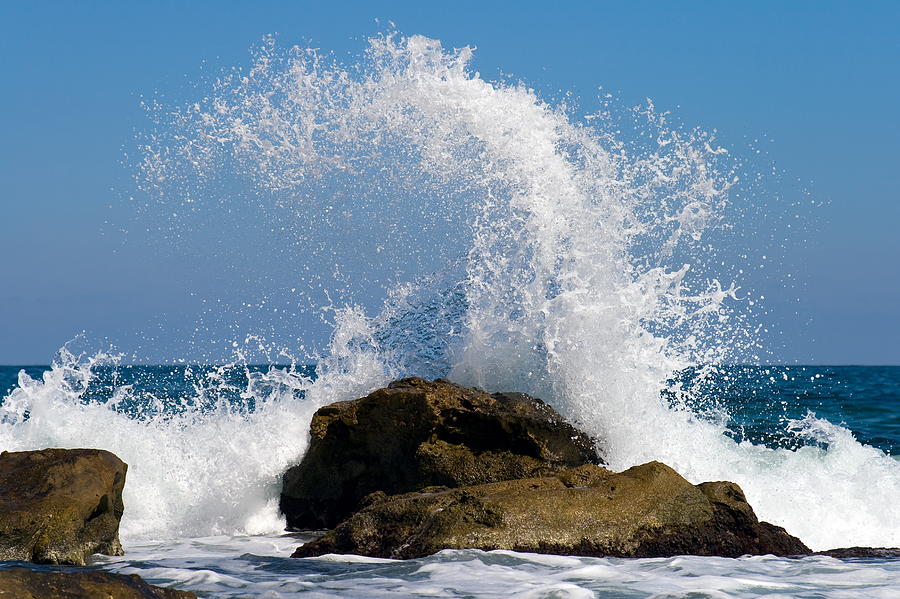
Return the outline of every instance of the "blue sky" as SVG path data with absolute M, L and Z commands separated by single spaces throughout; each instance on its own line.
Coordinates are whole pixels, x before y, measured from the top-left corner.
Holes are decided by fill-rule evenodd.
M 894 2 L 749 2 L 633 2 L 509 3 L 221 2 L 4 2 L 0 8 L 0 111 L 4 139 L 0 147 L 0 252 L 5 264 L 0 290 L 0 364 L 47 363 L 61 344 L 81 332 L 149 360 L 180 356 L 197 359 L 180 340 L 202 309 L 191 284 L 213 292 L 228 282 L 202 279 L 197 260 L 185 260 L 155 244 L 126 202 L 130 171 L 123 151 L 147 122 L 139 104 L 142 97 L 190 98 L 192 82 L 223 67 L 248 64 L 248 51 L 264 34 L 276 33 L 281 44 L 306 43 L 344 55 L 358 51 L 391 20 L 405 34 L 419 33 L 441 39 L 446 46 L 476 46 L 475 68 L 487 79 L 511 72 L 548 97 L 570 89 L 589 108 L 600 85 L 628 105 L 652 98 L 659 109 L 673 110 L 683 124 L 718 130 L 721 142 L 741 154 L 756 140 L 783 175 L 765 183 L 770 197 L 802 198 L 807 190 L 818 207 L 803 211 L 803 234 L 791 233 L 788 269 L 799 286 L 782 291 L 778 282 L 755 281 L 768 296 L 775 326 L 784 332 L 773 351 L 777 360 L 806 363 L 900 363 L 900 115 L 900 35 L 900 8 Z

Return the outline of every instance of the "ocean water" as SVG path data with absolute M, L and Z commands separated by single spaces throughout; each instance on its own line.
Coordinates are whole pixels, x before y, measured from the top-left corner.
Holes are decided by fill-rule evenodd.
M 328 334 L 275 349 L 271 363 L 252 364 L 264 330 L 231 340 L 235 359 L 218 366 L 128 366 L 112 351 L 76 352 L 66 343 L 49 367 L 0 368 L 0 450 L 93 446 L 113 451 L 129 464 L 121 534 L 127 556 L 98 559 L 98 566 L 218 597 L 359 596 L 554 597 L 891 597 L 900 595 L 897 560 L 675 558 L 650 560 L 610 560 L 459 551 L 401 563 L 347 556 L 294 561 L 286 557 L 303 538 L 287 535 L 277 509 L 280 475 L 306 451 L 309 420 L 318 406 L 363 395 L 402 375 L 440 376 L 493 391 L 521 391 L 543 398 L 596 439 L 604 460 L 617 471 L 656 458 L 694 482 L 729 479 L 740 484 L 760 518 L 785 527 L 815 550 L 849 546 L 900 546 L 900 464 L 897 459 L 900 375 L 895 367 L 732 366 L 765 362 L 769 314 L 751 276 L 775 260 L 758 243 L 778 232 L 753 197 L 754 176 L 710 133 L 673 125 L 650 104 L 626 110 L 602 98 L 593 112 L 573 108 L 566 99 L 544 99 L 525 83 L 487 80 L 471 68 L 472 48 L 445 49 L 438 40 L 390 33 L 372 38 L 365 52 L 344 62 L 315 50 L 263 42 L 247 68 L 235 68 L 198 87 L 196 98 L 181 104 L 147 103 L 152 124 L 138 141 L 134 198 L 145 227 L 190 255 L 190 245 L 239 239 L 227 225 L 247 225 L 273 267 L 291 266 L 289 281 L 276 273 L 252 273 L 261 297 L 207 298 L 209 306 L 235 306 L 210 317 L 253 322 L 276 305 L 283 327 L 314 314 Z M 249 245 L 218 256 L 239 263 Z
M 538 597 L 547 598 L 622 597 L 896 597 L 900 591 L 900 559 L 837 559 L 821 556 L 793 559 L 764 556 L 735 559 L 685 556 L 669 558 L 628 560 L 522 554 L 506 551 L 446 551 L 423 559 L 400 561 L 348 556 L 331 556 L 299 560 L 288 557 L 307 535 L 243 527 L 230 531 L 220 518 L 217 536 L 168 530 L 149 533 L 134 523 L 136 503 L 147 502 L 145 477 L 160 475 L 155 467 L 144 473 L 145 461 L 169 460 L 169 448 L 159 446 L 160 457 L 118 450 L 130 464 L 123 534 L 125 557 L 97 557 L 94 566 L 121 573 L 136 573 L 155 583 L 190 590 L 207 597 Z M 838 424 L 859 443 L 894 459 L 900 448 L 900 366 L 732 366 L 723 368 L 704 382 L 713 394 L 709 404 L 729 414 L 726 435 L 739 442 L 761 445 L 773 450 L 828 452 L 828 437 L 798 437 L 791 431 L 804 419 Z M 315 366 L 256 365 L 244 367 L 103 365 L 96 366 L 77 400 L 82 407 L 109 406 L 126 387 L 129 396 L 110 408 L 128 419 L 148 422 L 162 414 L 172 415 L 187 410 L 220 416 L 225 403 L 250 424 L 264 393 L 245 394 L 255 377 L 315 379 Z M 14 397 L 21 378 L 50 382 L 60 366 L 0 367 L 0 387 L 7 398 Z M 285 386 L 278 401 L 302 403 L 308 401 L 302 388 Z M 211 378 L 216 380 L 215 391 L 199 401 L 198 387 Z M 697 374 L 689 370 L 674 378 L 686 384 Z M 152 484 L 179 491 L 171 481 L 154 480 Z M 132 442 L 130 449 L 142 452 L 145 444 Z M 243 503 L 235 498 L 229 509 L 241 509 Z M 227 469 L 234 463 L 226 458 L 218 466 Z M 883 505 L 884 511 L 895 512 L 896 505 Z M 838 546 L 855 544 L 850 537 Z M 161 433 L 144 424 L 155 437 Z M 269 521 L 257 517 L 257 526 Z

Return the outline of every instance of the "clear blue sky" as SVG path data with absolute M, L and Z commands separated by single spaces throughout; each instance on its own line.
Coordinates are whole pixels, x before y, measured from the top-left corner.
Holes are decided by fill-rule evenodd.
M 219 2 L 3 2 L 0 6 L 0 117 L 2 121 L 0 152 L 0 255 L 4 260 L 0 291 L 0 364 L 47 363 L 61 344 L 81 331 L 152 359 L 153 352 L 192 358 L 177 337 L 191 328 L 201 308 L 186 289 L 204 275 L 136 233 L 140 226 L 123 201 L 130 174 L 123 152 L 147 121 L 139 106 L 140 96 L 181 95 L 201 73 L 248 62 L 248 51 L 264 34 L 277 33 L 281 44 L 306 43 L 343 55 L 358 50 L 391 19 L 404 34 L 418 33 L 441 39 L 446 46 L 477 46 L 475 67 L 487 78 L 510 72 L 548 95 L 571 89 L 589 105 L 601 85 L 629 105 L 650 96 L 661 110 L 675 110 L 682 123 L 719 130 L 722 143 L 740 149 L 756 138 L 764 138 L 769 160 L 787 172 L 774 191 L 788 196 L 806 188 L 825 206 L 809 213 L 812 224 L 789 265 L 803 285 L 799 309 L 792 303 L 798 292 L 767 289 L 774 316 L 785 333 L 775 358 L 806 363 L 900 363 L 900 34 L 900 4 L 893 2 L 442 2 Z M 118 231 L 130 228 L 129 243 Z

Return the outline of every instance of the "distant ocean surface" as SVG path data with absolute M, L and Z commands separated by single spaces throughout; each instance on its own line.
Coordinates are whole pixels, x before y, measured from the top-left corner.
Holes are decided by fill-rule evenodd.
M 625 560 L 519 554 L 512 552 L 446 551 L 431 557 L 403 562 L 344 556 L 299 560 L 288 557 L 304 537 L 273 532 L 225 534 L 204 537 L 170 528 L 165 535 L 130 535 L 124 524 L 125 557 L 119 558 L 98 557 L 97 566 L 121 573 L 137 573 L 154 583 L 192 590 L 205 597 L 498 597 L 582 598 L 593 597 L 900 597 L 900 560 L 752 557 L 737 559 L 694 557 Z M 801 420 L 809 414 L 844 426 L 861 442 L 896 458 L 900 449 L 900 366 L 741 366 L 722 369 L 707 385 L 708 405 L 730 414 L 727 434 L 738 440 L 796 451 L 797 437 L 785 432 L 791 420 Z M 211 377 L 217 379 L 215 397 L 207 395 L 210 413 L 221 409 L 221 402 L 230 402 L 250 427 L 256 407 L 244 392 L 254 377 L 276 369 L 288 373 L 288 367 L 99 366 L 80 393 L 84 406 L 107 404 L 128 389 L 127 398 L 114 409 L 129 418 L 146 419 L 184 408 L 184 397 L 198 399 L 197 385 Z M 1 366 L 0 385 L 6 397 L 16 388 L 20 370 L 36 381 L 55 372 L 48 366 Z M 129 477 L 138 477 L 143 465 L 131 458 Z M 301 376 L 315 377 L 314 367 L 303 367 Z M 135 506 L 133 497 L 126 505 L 126 516 Z M 305 403 L 302 391 L 290 401 Z M 77 428 L 85 424 L 70 420 L 65 426 Z M 823 441 L 809 438 L 811 447 Z M 98 446 L 105 445 L 98 430 Z M 683 373 L 685 383 L 692 374 Z M 895 511 L 896 504 L 883 507 Z
M 840 424 L 849 429 L 860 443 L 874 447 L 900 459 L 900 366 L 788 366 L 734 366 L 724 368 L 705 385 L 708 405 L 723 408 L 729 419 L 729 433 L 737 440 L 747 440 L 773 447 L 790 447 L 796 444 L 796 438 L 784 434 L 785 424 L 791 420 L 800 420 L 810 412 L 835 424 Z M 127 385 L 162 402 L 175 402 L 194 393 L 193 384 L 218 368 L 206 366 L 163 366 L 129 365 L 97 369 L 84 395 L 85 401 L 107 401 L 116 388 Z M 248 386 L 248 373 L 261 373 L 270 370 L 268 365 L 253 365 L 246 367 L 230 367 L 223 371 L 225 384 L 220 387 L 220 393 L 233 401 L 240 401 L 240 391 Z M 16 385 L 20 370 L 35 378 L 40 378 L 50 365 L 0 366 L 0 390 L 6 396 Z M 300 367 L 310 377 L 315 377 L 315 366 Z M 138 406 L 126 403 L 119 409 L 134 412 Z M 683 377 L 688 380 L 692 374 L 685 372 Z

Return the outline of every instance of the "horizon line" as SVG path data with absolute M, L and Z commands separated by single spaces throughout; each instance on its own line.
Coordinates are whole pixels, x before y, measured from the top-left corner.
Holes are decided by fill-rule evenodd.
M 762 363 L 748 363 L 739 362 L 722 364 L 720 366 L 732 367 L 737 366 L 770 367 L 768 366 L 788 367 L 900 367 L 900 363 L 861 363 L 857 362 L 845 363 L 786 363 L 782 362 Z M 224 362 L 207 363 L 199 362 L 164 363 L 154 362 L 123 362 L 115 366 L 140 366 L 205 367 L 233 366 L 252 367 L 268 366 L 285 367 L 291 367 L 292 363 L 278 363 L 258 362 L 243 364 Z M 42 363 L 23 363 L 21 364 L 0 364 L 0 368 L 35 368 L 52 367 L 52 364 Z M 296 366 L 316 366 L 317 362 L 292 364 Z

